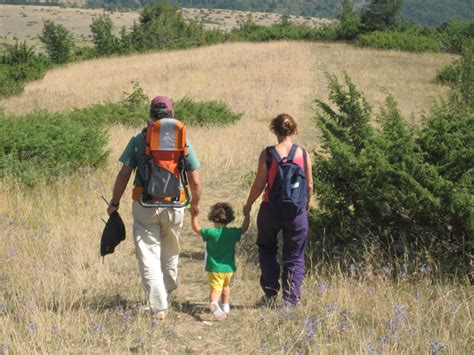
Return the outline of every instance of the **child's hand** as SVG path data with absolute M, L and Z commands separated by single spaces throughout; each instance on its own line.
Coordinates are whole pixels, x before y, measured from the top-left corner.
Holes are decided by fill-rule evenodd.
M 197 215 L 193 215 L 191 218 L 191 226 L 195 233 L 200 236 L 202 235 L 200 230 L 201 228 L 198 221 Z
M 250 213 L 252 206 L 250 205 L 251 206 L 247 205 L 244 205 L 243 208 L 243 215 L 245 216 L 249 216 L 250 214 Z

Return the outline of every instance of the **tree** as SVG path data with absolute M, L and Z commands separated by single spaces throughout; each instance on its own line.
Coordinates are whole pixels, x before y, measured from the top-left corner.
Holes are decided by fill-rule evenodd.
M 53 63 L 65 63 L 70 60 L 72 48 L 74 47 L 73 36 L 63 25 L 56 23 L 50 20 L 45 20 L 43 27 L 42 34 L 39 39 L 45 44 L 47 52 L 50 58 Z
M 337 17 L 339 19 L 339 23 L 336 27 L 336 35 L 338 39 L 348 40 L 352 40 L 360 33 L 361 21 L 360 17 L 353 7 L 349 0 L 343 0 L 341 6 L 340 11 Z
M 366 9 L 362 13 L 361 20 L 366 32 L 379 31 L 395 28 L 402 8 L 405 0 L 371 0 L 371 2 Z
M 97 17 L 94 17 L 90 26 L 90 29 L 92 33 L 93 39 L 94 44 L 96 49 L 97 55 L 101 56 L 105 56 L 113 54 L 117 51 L 118 43 L 118 39 L 112 34 L 113 28 L 113 23 L 109 15 L 104 14 Z
M 312 234 L 319 236 L 312 242 L 314 250 L 318 252 L 324 248 L 329 256 L 347 252 L 356 258 L 362 256 L 368 248 L 374 251 L 374 255 L 396 259 L 400 257 L 436 261 L 440 268 L 459 274 L 469 272 L 471 256 L 474 249 L 474 154 L 473 140 L 474 110 L 472 85 L 466 84 L 473 81 L 472 58 L 467 54 L 462 63 L 464 86 L 461 81 L 446 100 L 435 106 L 431 115 L 425 119 L 423 127 L 419 130 L 409 126 L 398 110 L 395 100 L 389 96 L 377 119 L 377 129 L 370 126 L 371 110 L 366 101 L 347 75 L 343 84 L 334 76 L 329 76 L 331 104 L 316 100 L 320 110 L 316 119 L 322 134 L 322 152 L 315 152 L 314 179 L 319 199 L 319 209 L 312 218 Z

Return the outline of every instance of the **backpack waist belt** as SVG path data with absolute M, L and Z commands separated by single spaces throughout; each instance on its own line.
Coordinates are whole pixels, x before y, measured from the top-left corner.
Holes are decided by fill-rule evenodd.
M 142 186 L 134 186 L 132 190 L 132 200 L 137 202 L 139 201 L 141 196 L 142 196 L 143 188 Z M 167 197 L 150 196 L 151 201 L 171 202 L 171 198 Z M 180 198 L 179 201 L 182 202 L 186 201 L 186 197 L 183 189 L 180 194 Z

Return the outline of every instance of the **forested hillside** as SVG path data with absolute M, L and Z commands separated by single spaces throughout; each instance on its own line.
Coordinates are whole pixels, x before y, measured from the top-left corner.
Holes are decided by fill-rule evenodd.
M 326 18 L 335 18 L 337 14 L 341 1 L 335 0 L 301 0 L 297 1 L 291 0 L 171 0 L 169 1 L 183 7 L 203 8 L 228 9 L 247 11 L 258 11 L 282 13 L 305 16 L 312 16 Z M 406 0 L 401 13 L 404 19 L 412 21 L 422 25 L 437 26 L 453 18 L 464 20 L 474 20 L 474 1 L 470 0 Z M 137 9 L 157 2 L 157 0 L 0 0 L 0 3 L 21 4 L 29 3 L 34 4 L 42 3 L 55 4 L 65 3 L 69 4 L 73 3 L 82 6 L 86 3 L 88 7 L 125 8 Z M 367 0 L 352 0 L 354 7 L 360 9 L 370 2 Z
M 341 2 L 336 0 L 302 0 L 298 1 L 290 0 L 171 0 L 175 3 L 185 7 L 194 7 L 213 8 L 230 9 L 250 11 L 261 11 L 285 13 L 296 15 L 321 17 L 326 18 L 334 18 L 336 15 Z M 470 20 L 474 19 L 474 1 L 470 0 L 406 0 L 402 13 L 403 18 L 413 21 L 423 25 L 439 25 L 452 18 L 456 18 L 466 20 Z M 89 4 L 115 4 L 119 6 L 135 6 L 138 4 L 143 5 L 156 2 L 156 0 L 89 0 Z M 352 0 L 355 8 L 361 8 L 369 2 L 368 0 Z

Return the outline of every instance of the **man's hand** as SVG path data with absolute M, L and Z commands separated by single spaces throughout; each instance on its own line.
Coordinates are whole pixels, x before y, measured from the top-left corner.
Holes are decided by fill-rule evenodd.
M 199 170 L 194 170 L 187 173 L 189 184 L 191 191 L 192 198 L 191 201 L 190 211 L 192 216 L 196 216 L 199 215 L 200 210 L 199 203 L 201 192 L 201 180 Z
M 113 206 L 109 205 L 107 209 L 107 213 L 110 217 L 111 214 L 119 209 L 119 206 Z
M 132 169 L 124 164 L 117 175 L 114 186 L 112 199 L 107 209 L 107 212 L 109 216 L 115 211 L 119 209 L 120 200 L 125 190 L 129 180 L 132 173 Z

